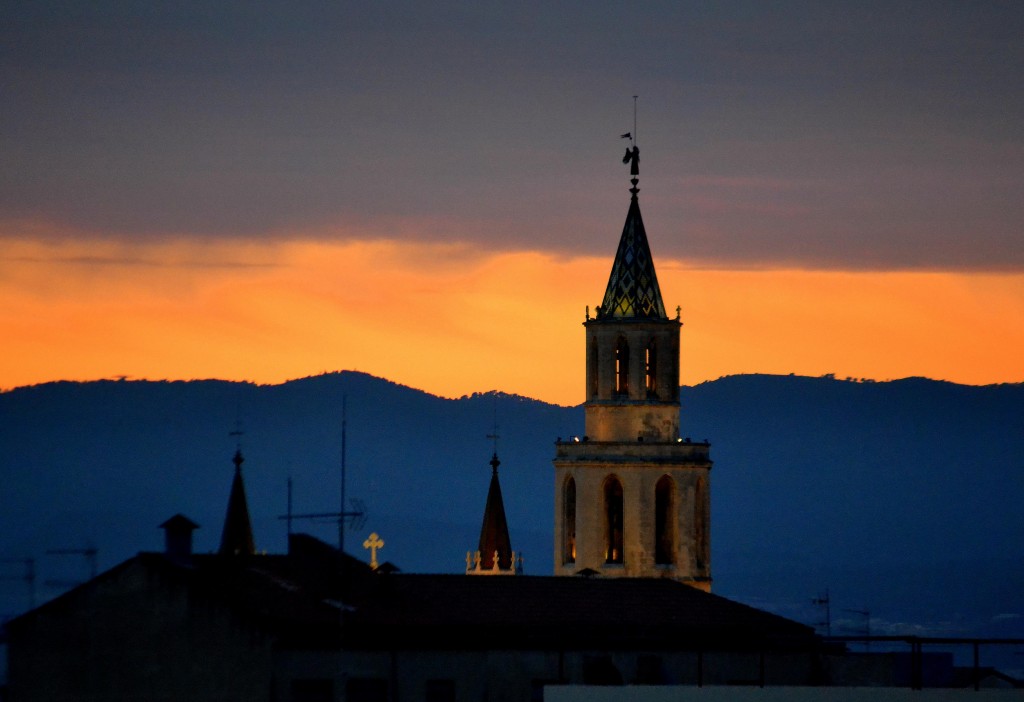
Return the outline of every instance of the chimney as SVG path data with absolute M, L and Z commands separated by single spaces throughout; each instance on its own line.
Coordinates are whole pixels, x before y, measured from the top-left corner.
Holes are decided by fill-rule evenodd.
M 178 513 L 159 526 L 165 531 L 165 555 L 174 560 L 188 560 L 192 554 L 192 531 L 200 527 L 197 524 L 183 515 Z

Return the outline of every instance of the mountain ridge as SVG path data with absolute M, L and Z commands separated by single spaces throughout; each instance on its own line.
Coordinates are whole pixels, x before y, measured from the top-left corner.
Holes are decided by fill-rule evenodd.
M 550 574 L 553 512 L 552 456 L 554 439 L 582 433 L 583 406 L 566 407 L 495 391 L 448 399 L 358 371 L 340 371 L 269 385 L 224 380 L 166 381 L 131 380 L 57 381 L 0 392 L 0 472 L 5 478 L 0 526 L 5 536 L 0 558 L 36 557 L 41 600 L 54 594 L 41 584 L 48 578 L 84 578 L 82 562 L 44 554 L 49 549 L 95 545 L 105 568 L 140 550 L 160 550 L 162 538 L 155 526 L 178 511 L 201 523 L 196 550 L 215 550 L 230 481 L 235 443 L 240 442 L 258 549 L 284 548 L 287 480 L 293 478 L 295 513 L 338 510 L 342 396 L 347 398 L 347 495 L 362 499 L 369 512 L 365 527 L 347 538 L 346 549 L 358 555 L 365 532 L 379 531 L 388 543 L 381 556 L 410 571 L 460 572 L 466 551 L 475 548 L 489 477 L 495 418 L 502 485 L 514 548 L 524 551 L 527 573 Z M 930 627 L 946 596 L 966 591 L 975 576 L 977 594 L 955 603 L 965 631 L 1005 631 L 1019 625 L 1024 601 L 1003 585 L 1023 579 L 1024 534 L 1015 526 L 1024 484 L 1024 383 L 969 386 L 920 378 L 867 382 L 820 377 L 757 374 L 729 376 L 681 388 L 681 432 L 712 444 L 712 553 L 716 592 L 756 602 L 769 601 L 781 613 L 825 587 L 885 620 Z M 0 614 L 25 609 L 24 587 L 10 578 L 0 583 Z M 302 522 L 295 527 L 336 543 L 337 524 Z M 943 563 L 965 564 L 945 587 L 933 581 Z M 240 421 L 244 436 L 227 436 Z

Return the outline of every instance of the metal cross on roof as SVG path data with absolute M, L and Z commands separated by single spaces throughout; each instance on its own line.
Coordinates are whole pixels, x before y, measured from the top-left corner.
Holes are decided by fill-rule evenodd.
M 370 567 L 374 570 L 378 569 L 377 551 L 384 547 L 385 543 L 376 532 L 372 532 L 363 544 L 363 548 L 370 550 L 371 556 Z

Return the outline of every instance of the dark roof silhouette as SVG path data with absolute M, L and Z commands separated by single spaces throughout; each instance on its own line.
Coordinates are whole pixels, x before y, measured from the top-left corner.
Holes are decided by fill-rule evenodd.
M 228 503 L 219 551 L 220 555 L 251 555 L 255 553 L 255 546 L 240 465 L 245 461 L 239 449 L 233 459 L 235 466 L 235 471 Z
M 348 614 L 347 624 L 363 641 L 386 645 L 397 640 L 417 646 L 448 645 L 482 648 L 505 645 L 515 647 L 550 646 L 632 649 L 652 648 L 686 650 L 710 647 L 743 650 L 811 645 L 815 639 L 812 628 L 667 579 L 621 578 L 572 578 L 552 576 L 519 576 L 512 578 L 482 578 L 460 575 L 395 574 Z
M 512 550 L 497 469 L 500 463 L 495 452 L 490 462 L 492 469 L 492 474 L 485 507 L 479 542 L 482 569 L 489 570 L 493 568 L 495 551 L 497 552 L 499 568 L 503 570 L 508 570 L 512 568 Z
M 597 315 L 598 319 L 608 318 L 625 319 L 667 319 L 650 249 L 641 215 L 634 181 L 631 201 L 603 300 Z
M 384 573 L 306 534 L 291 536 L 288 555 L 253 555 L 227 558 L 218 554 L 194 555 L 187 563 L 158 553 L 142 553 L 52 601 L 13 620 L 9 625 L 20 629 L 44 613 L 59 616 L 91 601 L 97 585 L 108 592 L 120 580 L 134 589 L 143 582 L 154 602 L 183 587 L 209 604 L 216 603 L 289 647 L 332 646 L 366 648 L 413 646 L 424 649 L 468 649 L 584 647 L 589 649 L 640 650 L 809 650 L 819 643 L 811 627 L 666 579 L 534 576 L 502 577 Z M 149 575 L 140 579 L 138 568 Z
M 178 513 L 173 516 L 162 523 L 158 528 L 180 532 L 188 532 L 199 528 L 199 525 L 181 513 Z

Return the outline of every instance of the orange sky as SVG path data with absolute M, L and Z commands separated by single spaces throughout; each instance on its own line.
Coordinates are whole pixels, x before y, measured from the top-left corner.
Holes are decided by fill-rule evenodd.
M 84 380 L 118 376 L 153 379 L 220 378 L 272 383 L 328 371 L 356 369 L 448 397 L 495 389 L 564 404 L 582 401 L 583 309 L 600 303 L 614 251 L 602 258 L 560 258 L 533 252 L 486 254 L 461 246 L 396 244 L 392 242 L 127 245 L 92 241 L 46 244 L 26 239 L 7 243 L 0 264 L 0 328 L 3 338 L 0 383 L 2 389 L 60 379 Z M 656 258 L 666 308 L 683 307 L 682 381 L 691 384 L 729 374 L 754 372 L 887 379 L 918 375 L 971 384 L 1024 381 L 1024 274 L 712 270 Z
M 0 389 L 60 379 L 214 377 L 272 383 L 329 371 L 357 369 L 446 396 L 496 389 L 574 405 L 583 398 L 584 308 L 599 305 L 628 205 L 626 146 L 641 148 L 639 196 L 667 308 L 683 307 L 682 380 L 690 384 L 732 373 L 789 373 L 882 379 L 920 375 L 966 383 L 1024 382 L 1024 255 L 1020 224 L 1024 219 L 1024 92 L 1010 89 L 1024 70 L 1023 3 L 879 4 L 870 13 L 850 2 L 798 3 L 654 3 L 597 2 L 584 24 L 571 4 L 549 3 L 522 9 L 399 2 L 383 17 L 380 7 L 227 5 L 199 23 L 178 9 L 140 13 L 130 3 L 109 7 L 80 2 L 72 21 L 61 3 L 16 3 L 1 30 L 0 79 L 8 109 L 0 126 Z

